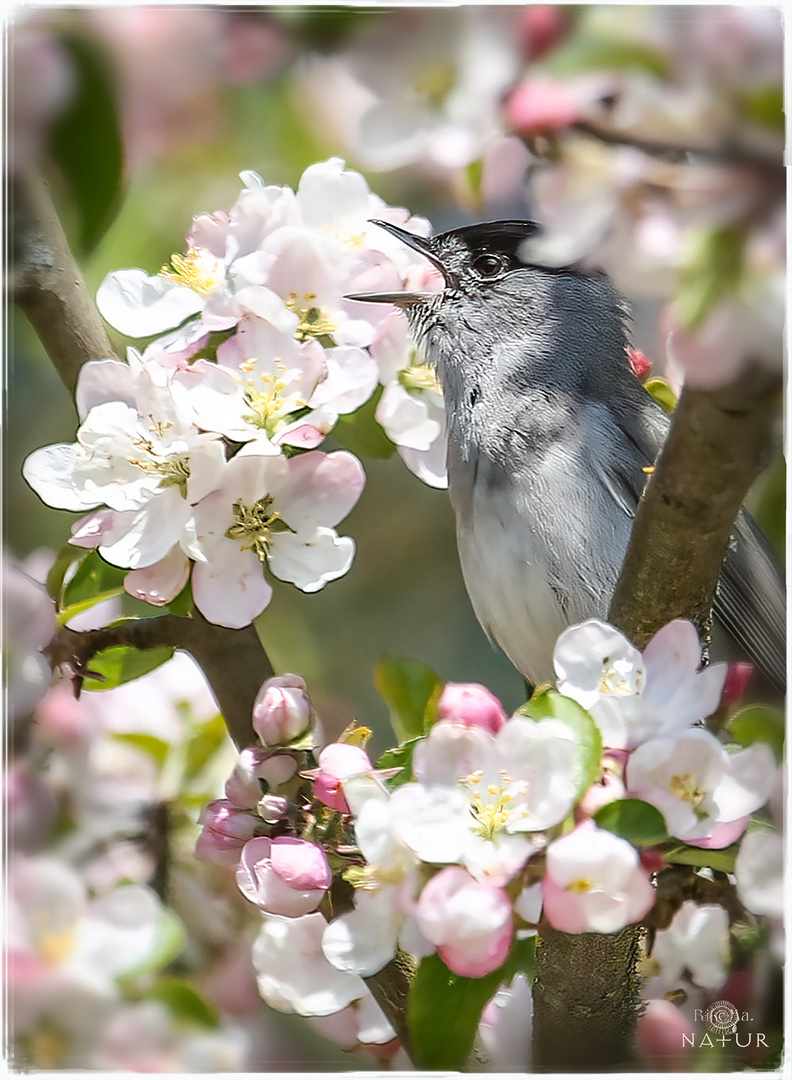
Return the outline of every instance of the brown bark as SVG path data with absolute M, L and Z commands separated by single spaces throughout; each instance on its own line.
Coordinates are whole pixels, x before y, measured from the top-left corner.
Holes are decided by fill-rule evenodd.
M 13 178 L 11 189 L 11 207 L 13 219 L 12 299 L 26 315 L 67 389 L 74 394 L 80 368 L 87 361 L 115 357 L 115 352 L 80 271 L 70 249 L 45 183 L 37 173 L 29 172 Z

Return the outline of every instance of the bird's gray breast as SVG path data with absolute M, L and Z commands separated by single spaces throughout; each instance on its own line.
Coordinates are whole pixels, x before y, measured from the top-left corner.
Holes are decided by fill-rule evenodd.
M 624 447 L 606 406 L 578 400 L 571 394 L 545 388 L 514 395 L 482 387 L 474 401 L 451 410 L 454 417 L 449 434 L 449 490 L 455 512 L 459 552 L 466 585 L 478 620 L 525 676 L 535 683 L 554 680 L 552 657 L 555 640 L 565 627 L 593 616 L 605 617 L 629 535 L 634 503 L 624 481 L 625 462 L 613 460 L 620 451 L 634 457 L 627 466 L 635 483 L 643 464 L 632 447 Z

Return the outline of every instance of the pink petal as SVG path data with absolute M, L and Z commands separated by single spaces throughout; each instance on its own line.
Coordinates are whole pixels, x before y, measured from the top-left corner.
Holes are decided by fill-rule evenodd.
M 196 605 L 201 612 L 210 622 L 236 629 L 249 625 L 269 603 L 272 593 L 271 587 L 264 578 L 262 565 L 250 549 L 240 550 L 238 544 L 233 541 L 223 539 L 222 544 L 219 540 L 211 562 L 195 564 L 193 572 L 193 593 Z
M 164 605 L 174 598 L 185 587 L 190 571 L 190 562 L 176 544 L 168 554 L 160 561 L 147 567 L 131 571 L 124 578 L 124 589 L 128 594 L 155 605 Z
M 310 529 L 319 526 L 333 527 L 349 513 L 358 500 L 365 483 L 365 474 L 359 460 L 346 451 L 337 451 L 330 454 L 314 451 L 289 460 L 289 474 L 287 483 L 279 494 L 278 507 L 285 521 L 295 530 Z

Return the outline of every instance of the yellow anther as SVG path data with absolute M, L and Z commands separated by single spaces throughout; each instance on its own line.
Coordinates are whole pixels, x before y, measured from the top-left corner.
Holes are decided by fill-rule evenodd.
M 192 248 L 183 256 L 174 253 L 171 257 L 172 269 L 165 264 L 160 270 L 160 276 L 176 281 L 180 285 L 186 286 L 202 296 L 208 295 L 215 287 L 224 274 L 223 264 L 206 250 L 199 248 Z
M 594 886 L 594 882 L 588 879 L 582 878 L 570 883 L 567 887 L 567 891 L 576 894 L 581 894 L 590 891 Z

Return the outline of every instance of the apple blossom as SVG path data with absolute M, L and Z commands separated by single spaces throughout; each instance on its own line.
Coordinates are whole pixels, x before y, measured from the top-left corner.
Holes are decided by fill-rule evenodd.
M 650 740 L 634 750 L 627 764 L 625 782 L 629 794 L 655 805 L 664 816 L 669 834 L 696 846 L 719 849 L 733 843 L 744 831 L 749 815 L 766 803 L 771 793 L 775 772 L 775 762 L 771 749 L 764 744 L 758 743 L 731 755 L 710 732 L 702 729 L 692 729 L 679 736 Z
M 491 1066 L 494 1071 L 512 1071 L 523 1072 L 531 1069 L 531 1046 L 533 1014 L 533 1001 L 531 984 L 525 973 L 519 972 L 508 986 L 502 986 L 484 1009 L 479 1025 L 479 1035 L 490 1056 Z
M 439 488 L 447 488 L 446 459 L 446 424 L 442 393 L 435 370 L 428 364 L 419 360 L 411 343 L 406 319 L 402 312 L 390 312 L 380 324 L 370 349 L 379 365 L 381 382 L 384 388 L 376 410 L 376 419 L 394 444 L 408 468 L 427 484 Z
M 691 1022 L 675 1004 L 663 998 L 648 1000 L 637 1019 L 636 1034 L 637 1045 L 642 1057 L 651 1063 L 666 1068 L 691 1055 L 693 1051 L 693 1041 L 690 1037 L 691 1033 Z
M 2 586 L 2 611 L 4 627 L 4 674 L 8 695 L 9 715 L 12 720 L 20 719 L 29 714 L 46 693 L 52 677 L 51 667 L 41 651 L 52 640 L 56 627 L 55 607 L 44 586 L 11 563 L 4 557 L 0 566 L 0 582 Z
M 757 829 L 746 834 L 741 843 L 734 869 L 738 896 L 746 908 L 755 914 L 781 919 L 784 913 L 784 845 L 782 836 L 777 832 L 764 829 Z
M 391 796 L 400 838 L 425 862 L 439 864 L 461 862 L 476 879 L 505 885 L 524 864 L 540 841 L 530 836 L 559 823 L 572 809 L 576 788 L 578 750 L 570 728 L 552 719 L 536 723 L 518 715 L 510 719 L 495 736 L 480 727 L 467 727 L 454 723 L 436 724 L 414 752 L 415 782 L 400 786 Z
M 563 631 L 557 640 L 554 656 L 559 692 L 575 700 L 590 713 L 599 727 L 606 747 L 631 749 L 650 739 L 682 731 L 714 712 L 718 706 L 727 670 L 727 664 L 715 664 L 700 671 L 701 649 L 695 626 L 687 620 L 675 619 L 657 632 L 641 655 L 618 630 L 599 620 L 592 619 Z
M 312 778 L 314 795 L 328 807 L 342 813 L 349 813 L 349 808 L 343 789 L 344 783 L 354 776 L 362 774 L 373 775 L 374 770 L 368 756 L 362 748 L 351 744 L 333 743 L 324 748 L 319 755 L 318 760 L 319 768 L 308 775 Z
M 640 920 L 654 904 L 654 892 L 648 876 L 640 864 L 637 851 L 625 840 L 597 827 L 588 819 L 570 833 L 548 845 L 546 875 L 542 884 L 544 914 L 553 927 L 567 933 L 612 933 Z
M 265 681 L 258 693 L 253 706 L 252 724 L 263 746 L 278 746 L 292 742 L 310 730 L 314 717 L 313 709 L 308 695 L 305 682 L 300 676 L 289 674 L 273 677 Z
M 226 799 L 218 799 L 211 802 L 204 807 L 199 818 L 202 829 L 196 841 L 194 853 L 196 858 L 213 862 L 219 865 L 236 867 L 245 844 L 256 835 L 260 823 L 252 813 L 237 808 Z
M 184 546 L 196 561 L 193 571 L 193 593 L 197 607 L 211 621 L 234 629 L 247 625 L 267 606 L 273 591 L 262 573 L 265 564 L 276 576 L 310 593 L 348 572 L 354 553 L 354 542 L 348 537 L 339 538 L 333 526 L 349 513 L 361 493 L 365 479 L 360 462 L 343 450 L 328 454 L 315 451 L 290 459 L 276 455 L 259 440 L 245 445 L 226 465 L 215 490 L 193 508 L 189 538 Z
M 478 978 L 500 967 L 509 952 L 513 928 L 512 906 L 506 891 L 498 886 L 477 881 L 463 868 L 452 866 L 439 871 L 422 890 L 416 908 L 416 918 L 421 931 L 428 941 L 437 946 L 439 954 L 448 968 L 459 975 Z
M 324 955 L 339 969 L 363 976 L 371 975 L 382 968 L 393 956 L 398 946 L 416 956 L 429 955 L 435 949 L 421 934 L 413 917 L 414 897 L 418 887 L 417 873 L 418 859 L 399 836 L 397 827 L 398 801 L 394 802 L 375 774 L 351 775 L 342 785 L 355 817 L 355 843 L 367 863 L 362 869 L 352 868 L 346 874 L 355 886 L 354 911 L 335 918 L 324 933 L 323 944 Z
M 253 946 L 253 963 L 257 973 L 257 982 L 261 996 L 270 1006 L 283 1012 L 295 1012 L 305 1015 L 323 1016 L 338 1012 L 354 1001 L 366 996 L 368 991 L 362 979 L 355 975 L 337 970 L 322 954 L 322 939 L 327 923 L 323 915 L 316 912 L 295 918 L 267 916 Z
M 438 704 L 438 722 L 452 722 L 466 726 L 483 728 L 495 736 L 506 722 L 507 716 L 500 702 L 483 685 L 472 683 L 456 683 L 450 682 L 445 685 Z
M 659 972 L 647 985 L 646 992 L 651 996 L 659 996 L 677 986 L 687 971 L 693 983 L 713 992 L 723 985 L 726 978 L 726 965 L 729 955 L 729 920 L 725 909 L 715 904 L 698 905 L 693 900 L 685 900 L 667 928 L 656 932 L 651 954 L 651 958 L 659 968 Z
M 285 836 L 271 839 L 261 836 L 247 841 L 242 850 L 236 876 L 238 886 L 244 895 L 268 914 L 293 917 L 305 915 L 315 910 L 330 884 L 332 876 L 324 852 L 318 846 L 307 841 Z

